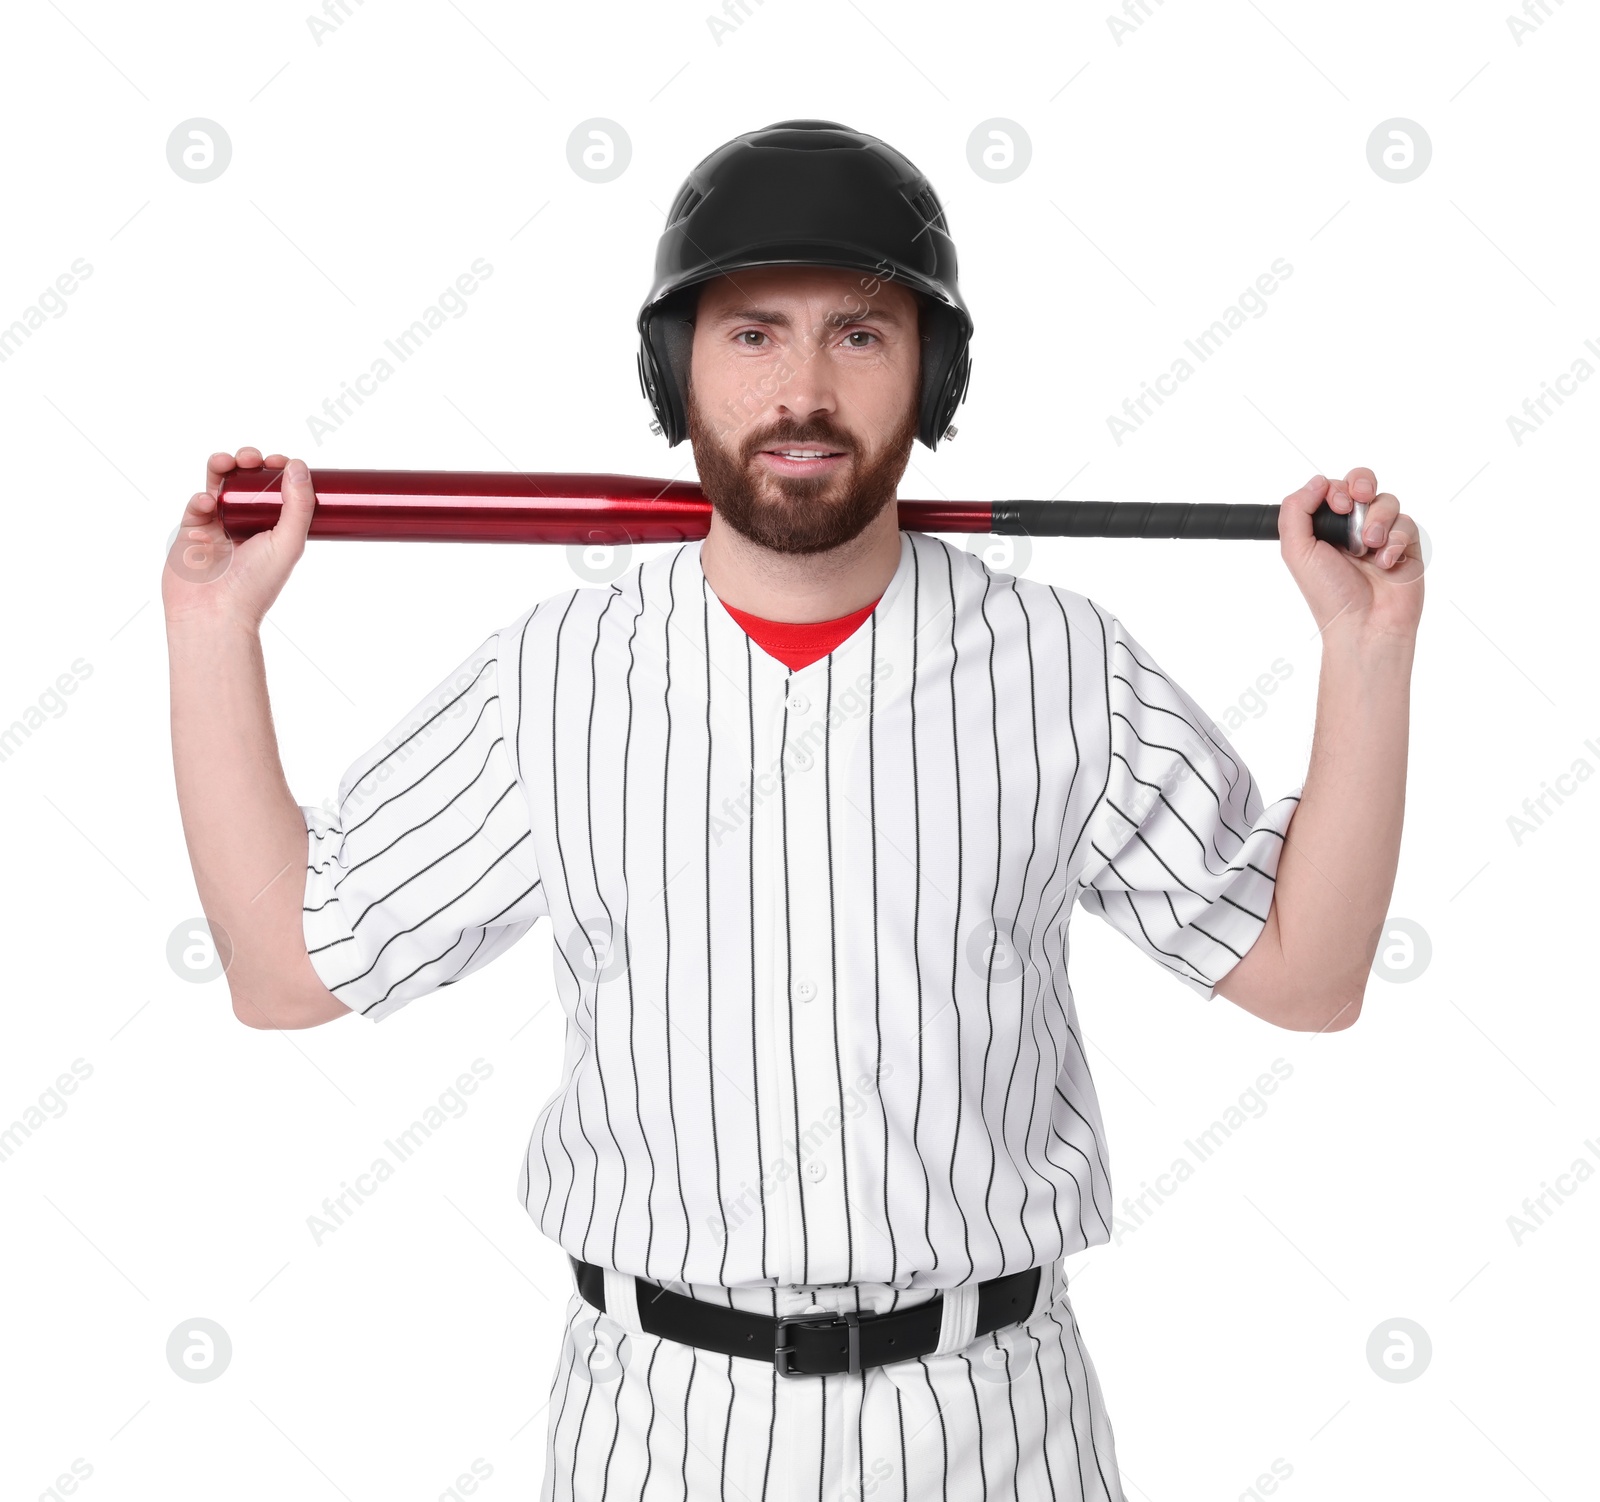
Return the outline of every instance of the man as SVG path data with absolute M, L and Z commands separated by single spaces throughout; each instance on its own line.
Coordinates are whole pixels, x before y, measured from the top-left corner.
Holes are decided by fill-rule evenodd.
M 673 204 L 641 322 L 641 378 L 669 442 L 688 436 L 714 513 L 704 541 L 660 549 L 617 581 L 549 597 L 491 636 L 344 775 L 336 815 L 294 802 L 277 759 L 256 631 L 299 556 L 315 500 L 302 462 L 287 461 L 278 526 L 242 544 L 213 583 L 166 574 L 175 764 L 186 833 L 207 918 L 230 936 L 232 1005 L 248 1026 L 308 1027 L 355 1010 L 374 1021 L 479 969 L 548 915 L 568 1033 L 560 1085 L 537 1119 L 518 1189 L 529 1214 L 570 1253 L 576 1278 L 550 1403 L 545 1497 L 1121 1497 L 1112 1428 L 1067 1296 L 1062 1256 L 1109 1239 L 1112 1201 L 1101 1120 L 1066 973 L 1068 921 L 1080 901 L 1204 998 L 1219 994 L 1280 1027 L 1320 1032 L 1354 1022 L 1395 874 L 1403 808 L 1409 677 L 1423 589 L 1416 528 L 1366 469 L 1310 481 L 1283 501 L 1280 549 L 1324 640 L 1315 743 L 1304 788 L 1268 806 L 1224 736 L 1112 614 L 1080 594 L 998 572 L 932 535 L 900 531 L 893 497 L 914 437 L 934 447 L 966 389 L 970 324 L 939 199 L 915 167 L 883 143 L 829 122 L 794 121 L 735 139 L 701 162 Z M 221 547 L 214 497 L 222 474 L 262 454 L 216 455 L 182 522 L 187 541 Z M 1311 515 L 1325 498 L 1340 513 L 1366 503 L 1368 553 L 1357 559 L 1313 538 Z

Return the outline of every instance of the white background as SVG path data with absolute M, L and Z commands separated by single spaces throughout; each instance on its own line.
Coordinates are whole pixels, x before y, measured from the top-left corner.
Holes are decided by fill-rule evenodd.
M 376 1029 L 355 1018 L 302 1034 L 255 1033 L 233 1020 L 224 982 L 189 984 L 166 961 L 167 936 L 199 912 L 173 791 L 159 578 L 167 540 L 211 450 L 256 442 L 330 465 L 591 470 L 692 477 L 689 451 L 653 439 L 634 373 L 634 324 L 665 207 L 691 165 L 728 136 L 789 116 L 825 116 L 883 135 L 924 168 L 945 200 L 978 333 L 959 439 L 913 456 L 904 496 L 1277 501 L 1312 473 L 1372 465 L 1434 545 L 1417 661 L 1406 834 L 1392 910 L 1427 931 L 1432 962 L 1407 985 L 1373 979 L 1359 1025 L 1321 1038 L 1274 1030 L 1220 999 L 1205 1005 L 1089 917 L 1075 924 L 1074 982 L 1106 1115 L 1118 1201 L 1170 1162 L 1278 1057 L 1294 1072 L 1250 1122 L 1143 1224 L 1070 1264 L 1075 1308 L 1106 1391 L 1130 1500 L 1236 1499 L 1279 1459 L 1282 1498 L 1593 1497 L 1596 1178 L 1518 1239 L 1507 1219 L 1578 1158 L 1600 1165 L 1591 857 L 1600 793 L 1592 778 L 1518 842 L 1506 820 L 1578 759 L 1600 768 L 1591 613 L 1595 380 L 1517 444 L 1505 419 L 1600 341 L 1594 282 L 1594 11 L 1568 3 L 1517 40 L 1499 0 L 1408 4 L 1170 0 L 1118 40 L 1100 3 L 930 10 L 903 0 L 765 0 L 717 41 L 703 0 L 533 9 L 499 0 L 368 0 L 317 42 L 300 1 L 233 6 L 21 0 L 6 8 L 0 326 L 82 257 L 93 272 L 0 366 L 7 541 L 0 726 L 22 716 L 78 658 L 93 670 L 0 765 L 8 881 L 0 1130 L 81 1058 L 93 1073 L 2 1161 L 5 1496 L 40 1498 L 77 1460 L 86 1497 L 433 1499 L 480 1459 L 491 1498 L 535 1495 L 568 1266 L 515 1202 L 517 1162 L 560 1059 L 547 925 L 483 974 Z M 315 542 L 262 630 L 282 759 L 299 802 L 319 805 L 349 764 L 490 631 L 575 580 L 561 549 Z M 1219 721 L 1279 657 L 1293 673 L 1232 736 L 1271 801 L 1305 776 L 1319 658 L 1309 614 L 1270 543 L 1039 542 L 1026 571 L 1101 600 Z M 319 1246 L 306 1220 L 478 1057 L 493 1075 L 448 1126 Z M 1294 268 L 1266 308 L 1120 446 L 1105 421 L 1279 257 Z M 479 256 L 494 268 L 467 307 L 320 446 L 306 422 Z M 202 1316 L 230 1333 L 233 1362 L 214 1383 L 179 1382 L 164 1357 L 169 1331 Z M 616 181 L 588 183 L 567 165 L 568 133 L 597 115 L 625 127 L 634 156 Z M 1391 116 L 1420 122 L 1434 146 L 1427 172 L 1396 185 L 1368 166 L 1367 136 Z M 224 126 L 234 155 L 220 178 L 195 185 L 168 167 L 167 136 L 196 115 Z M 1410 1383 L 1380 1381 L 1365 1356 L 1369 1334 L 1399 1316 L 1428 1331 L 1432 1363 Z M 991 116 L 1018 122 L 1033 143 L 1027 171 L 998 185 L 968 166 L 967 137 Z

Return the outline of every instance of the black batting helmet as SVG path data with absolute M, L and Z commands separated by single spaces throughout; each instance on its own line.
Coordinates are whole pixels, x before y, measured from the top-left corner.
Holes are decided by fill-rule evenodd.
M 934 449 L 966 392 L 970 371 L 971 317 L 958 288 L 956 252 L 939 199 L 925 176 L 903 155 L 877 138 L 827 120 L 788 120 L 736 137 L 705 157 L 691 172 L 673 200 L 657 250 L 654 283 L 638 317 L 640 382 L 670 446 L 687 437 L 687 388 L 696 288 L 708 280 L 745 268 L 792 263 L 857 269 L 922 295 L 919 439 Z

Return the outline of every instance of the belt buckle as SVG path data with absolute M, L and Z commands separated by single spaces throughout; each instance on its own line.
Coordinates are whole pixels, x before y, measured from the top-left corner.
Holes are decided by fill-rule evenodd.
M 807 1315 L 779 1316 L 776 1320 L 777 1331 L 774 1352 L 774 1366 L 778 1374 L 786 1377 L 809 1374 L 793 1371 L 790 1366 L 790 1359 L 797 1348 L 786 1342 L 789 1327 L 804 1326 L 825 1328 L 844 1324 L 848 1329 L 848 1372 L 853 1375 L 861 1372 L 859 1331 L 860 1317 L 857 1311 L 849 1310 L 829 1315 Z

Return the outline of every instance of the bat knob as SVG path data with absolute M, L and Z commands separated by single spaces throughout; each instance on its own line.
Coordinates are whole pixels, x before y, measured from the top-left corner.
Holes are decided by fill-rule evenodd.
M 1369 503 L 1354 502 L 1350 514 L 1339 514 L 1324 501 L 1313 514 L 1313 530 L 1316 537 L 1356 557 L 1364 556 L 1369 550 L 1362 540 Z

